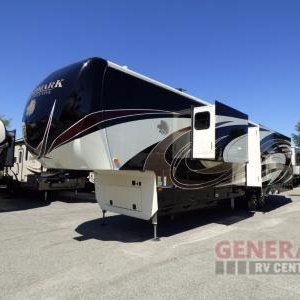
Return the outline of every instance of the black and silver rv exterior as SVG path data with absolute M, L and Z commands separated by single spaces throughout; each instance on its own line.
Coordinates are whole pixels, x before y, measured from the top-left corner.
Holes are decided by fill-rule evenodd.
M 24 136 L 27 146 L 47 167 L 84 170 L 94 170 L 97 199 L 103 211 L 112 211 L 147 220 L 153 218 L 159 213 L 171 213 L 214 205 L 222 199 L 237 198 L 247 193 L 247 170 L 250 156 L 254 165 L 258 163 L 257 148 L 252 155 L 248 140 L 249 121 L 247 115 L 218 102 L 213 105 L 110 62 L 99 58 L 93 58 L 69 66 L 53 73 L 37 86 L 29 98 L 24 112 L 23 123 Z M 253 186 L 261 191 L 262 187 L 261 181 Z M 255 129 L 252 136 L 260 140 Z
M 10 190 L 15 190 L 19 189 L 26 190 L 46 191 L 65 190 L 77 190 L 84 189 L 86 184 L 88 172 L 69 171 L 57 169 L 55 170 L 49 170 L 41 164 L 32 153 L 30 153 L 23 139 L 17 139 L 13 149 L 13 164 L 5 168 L 4 174 Z
M 291 186 L 293 178 L 292 156 L 291 139 L 260 124 L 260 130 L 262 166 L 262 185 L 264 189 L 274 191 L 274 189 L 278 190 L 282 187 L 285 188 Z

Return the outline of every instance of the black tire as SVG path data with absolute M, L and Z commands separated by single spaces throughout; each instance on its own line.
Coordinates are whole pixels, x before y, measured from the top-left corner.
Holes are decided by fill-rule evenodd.
M 263 209 L 266 203 L 266 199 L 264 195 L 262 194 L 263 195 L 259 195 L 258 198 L 258 208 L 262 209 L 262 207 Z
M 258 198 L 256 193 L 253 193 L 249 195 L 248 198 L 248 210 L 253 211 L 251 210 L 256 210 L 258 207 Z

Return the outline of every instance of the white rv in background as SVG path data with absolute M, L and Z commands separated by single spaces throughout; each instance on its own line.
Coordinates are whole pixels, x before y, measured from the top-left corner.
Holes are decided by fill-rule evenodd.
M 1 155 L 3 151 L 7 146 L 7 138 L 6 129 L 4 124 L 0 119 L 0 155 Z
M 6 174 L 11 177 L 17 183 L 21 185 L 29 185 L 31 180 L 30 181 L 31 176 L 36 174 L 40 175 L 42 172 L 46 172 L 47 170 L 28 150 L 25 144 L 23 139 L 19 139 L 15 141 L 14 156 L 14 163 L 12 167 L 6 169 Z
M 28 151 L 23 139 L 19 139 L 15 141 L 14 154 L 14 164 L 10 167 L 6 167 L 4 174 L 11 190 L 19 189 L 45 191 L 43 192 L 58 190 L 77 190 L 85 188 L 88 178 L 89 172 L 82 172 L 66 170 L 50 170 L 43 166 L 40 161 L 38 161 L 34 155 Z
M 5 167 L 9 167 L 13 165 L 13 156 L 15 137 L 15 130 L 8 131 L 5 127 L 4 123 L 0 120 L 0 183 L 2 184 L 4 180 L 4 171 Z
M 8 146 L 7 139 L 7 134 L 6 129 L 4 124 L 0 119 L 0 172 L 1 172 L 0 176 L 2 175 L 4 166 L 5 164 L 5 151 Z

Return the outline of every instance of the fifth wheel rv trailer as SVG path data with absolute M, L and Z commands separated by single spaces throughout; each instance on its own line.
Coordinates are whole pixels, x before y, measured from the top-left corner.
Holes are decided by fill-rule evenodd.
M 15 142 L 14 153 L 14 161 L 13 165 L 5 169 L 5 175 L 10 189 L 12 190 L 16 189 L 33 190 L 44 191 L 46 196 L 48 191 L 61 190 L 75 190 L 84 189 L 87 181 L 88 172 L 61 170 L 53 170 L 45 168 L 28 150 L 23 139 L 19 139 Z
M 94 170 L 96 197 L 103 212 L 110 211 L 146 220 L 152 220 L 156 234 L 157 216 L 217 205 L 220 201 L 229 199 L 233 205 L 235 200 L 247 199 L 251 210 L 264 204 L 264 194 L 276 185 L 289 186 L 291 172 L 290 157 L 290 139 L 249 121 L 247 115 L 219 102 L 212 104 L 105 60 L 98 58 L 91 58 L 66 67 L 51 74 L 34 89 L 28 100 L 23 117 L 23 132 L 25 141 L 29 149 L 47 168 L 61 168 L 83 170 Z

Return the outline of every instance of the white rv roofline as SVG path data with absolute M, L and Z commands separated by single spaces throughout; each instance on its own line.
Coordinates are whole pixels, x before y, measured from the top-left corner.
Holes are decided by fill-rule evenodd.
M 271 132 L 279 134 L 291 140 L 292 140 L 291 137 L 285 134 L 283 134 L 276 130 L 274 130 L 264 125 L 260 124 L 259 125 L 260 127 Z
M 291 138 L 289 137 L 284 134 L 283 134 L 276 130 L 272 129 L 269 127 L 262 124 L 259 124 L 260 127 L 271 132 L 280 134 L 288 138 Z
M 260 125 L 259 124 L 254 122 L 250 120 L 248 120 L 248 123 L 252 125 L 257 126 L 259 127 Z
M 259 124 L 259 126 L 265 129 L 270 131 L 277 132 L 277 131 L 274 130 L 269 127 L 262 124 Z M 278 132 L 278 133 L 279 133 L 280 132 Z
M 15 140 L 15 144 L 20 143 L 24 143 L 24 138 L 19 138 Z
M 107 61 L 108 65 L 109 66 L 114 68 L 118 70 L 136 77 L 156 85 L 173 92 L 180 95 L 184 96 L 200 103 L 206 105 L 210 105 L 212 104 L 208 102 L 188 94 L 184 92 L 182 92 L 174 88 L 164 84 L 158 81 L 152 79 L 148 77 L 131 70 L 126 67 L 126 68 L 109 61 Z

